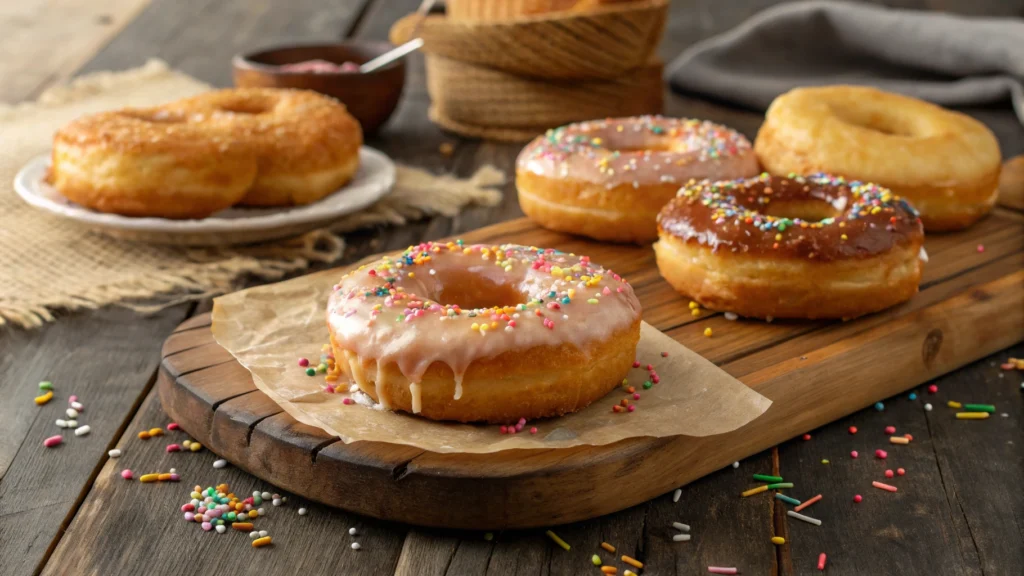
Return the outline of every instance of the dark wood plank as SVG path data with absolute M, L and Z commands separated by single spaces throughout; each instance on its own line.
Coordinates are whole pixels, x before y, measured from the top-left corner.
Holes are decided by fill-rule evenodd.
M 0 403 L 0 528 L 0 574 L 27 574 L 39 568 L 64 527 L 72 518 L 111 446 L 146 393 L 159 360 L 160 341 L 185 317 L 189 306 L 177 306 L 146 319 L 125 309 L 112 308 L 99 312 L 71 315 L 33 331 L 9 329 L 0 332 Z M 55 419 L 65 419 L 69 395 L 76 394 L 85 407 L 77 422 L 91 427 L 90 435 L 77 438 L 72 431 L 55 427 Z M 39 394 L 37 384 L 44 379 L 54 382 L 54 400 L 37 408 L 32 399 Z M 55 435 L 64 436 L 64 445 L 51 449 L 43 448 L 43 439 Z

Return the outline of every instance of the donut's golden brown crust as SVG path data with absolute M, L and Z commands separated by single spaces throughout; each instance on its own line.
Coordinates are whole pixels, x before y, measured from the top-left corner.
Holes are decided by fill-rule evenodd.
M 218 91 L 150 109 L 127 109 L 81 117 L 55 134 L 50 181 L 66 198 L 94 210 L 125 215 L 173 218 L 202 218 L 233 205 L 280 206 L 314 203 L 348 182 L 358 169 L 358 150 L 363 142 L 360 127 L 339 102 L 313 92 L 271 89 L 242 89 Z
M 989 129 L 970 117 L 919 100 L 866 87 L 848 86 L 798 88 L 777 98 L 770 107 L 755 142 L 755 149 L 762 165 L 774 175 L 825 172 L 879 184 L 908 199 L 919 211 L 928 231 L 955 230 L 969 226 L 990 211 L 996 199 L 1001 157 L 997 141 Z
M 454 372 L 445 364 L 435 361 L 422 376 L 419 415 L 430 419 L 466 422 L 512 423 L 521 418 L 531 419 L 558 416 L 577 411 L 608 394 L 626 377 L 633 363 L 639 338 L 641 321 L 637 319 L 630 327 L 615 332 L 587 354 L 568 344 L 555 347 L 538 347 L 525 351 L 510 351 L 489 359 L 475 361 L 464 375 L 462 395 L 456 402 Z M 360 385 L 360 389 L 377 401 L 378 385 L 393 409 L 413 413 L 413 402 L 409 382 L 393 362 L 382 366 L 383 382 L 375 360 L 362 360 L 352 353 L 339 347 L 332 339 L 333 354 L 341 373 Z

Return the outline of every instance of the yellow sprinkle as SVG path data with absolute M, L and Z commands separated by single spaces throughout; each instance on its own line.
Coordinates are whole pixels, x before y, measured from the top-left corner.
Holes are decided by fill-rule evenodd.
M 198 442 L 192 442 L 189 447 L 189 449 L 193 452 L 197 452 L 201 450 L 202 449 L 202 445 Z
M 711 337 L 712 335 L 712 330 L 710 327 L 706 327 L 703 333 L 705 337 Z
M 557 266 L 555 266 L 551 268 L 551 275 L 557 277 L 563 276 L 564 272 L 562 268 Z
M 409 272 L 408 276 L 409 278 L 413 278 L 415 277 L 415 273 L 413 272 Z
M 553 531 L 549 530 L 545 532 L 550 538 L 566 551 L 570 551 L 570 545 L 563 540 L 559 537 L 553 532 Z
M 691 315 L 694 317 L 699 317 L 701 313 L 700 310 L 700 309 L 695 308 L 691 310 Z
M 782 537 L 776 536 L 771 538 L 772 543 L 777 545 L 781 545 L 785 544 L 785 539 Z
M 779 241 L 782 239 L 782 235 L 780 234 L 776 234 L 775 236 L 775 240 L 778 241 Z
M 53 391 L 49 391 L 44 394 L 40 396 L 35 397 L 34 401 L 37 405 L 41 406 L 49 402 L 53 397 Z
M 841 237 L 842 240 L 847 240 L 848 238 L 846 234 L 842 234 Z
M 889 438 L 890 443 L 895 444 L 900 444 L 904 445 L 909 444 L 910 440 L 904 437 L 893 436 Z
M 164 435 L 163 429 L 161 428 L 151 428 L 148 432 L 151 437 L 154 436 L 160 436 Z
M 767 484 L 760 486 L 756 487 L 741 493 L 741 497 L 746 497 L 764 492 L 768 490 L 768 485 Z
M 959 412 L 955 415 L 957 419 L 965 419 L 969 420 L 978 419 L 985 419 L 989 418 L 989 413 L 985 412 Z
M 160 474 L 145 474 L 139 478 L 141 482 L 145 483 L 158 482 Z
M 568 291 L 568 295 L 570 298 L 570 299 L 574 297 L 575 295 L 575 289 L 570 288 Z
M 509 272 L 512 270 L 512 266 L 511 265 L 507 265 L 504 267 L 504 271 Z
M 494 329 L 498 327 L 498 325 L 497 321 L 492 321 L 489 328 Z
M 623 573 L 623 576 L 637 576 L 636 573 L 635 573 L 630 570 L 626 569 Z
M 621 560 L 625 563 L 629 564 L 634 567 L 640 569 L 644 567 L 643 563 L 631 557 L 626 555 L 622 555 Z
M 693 310 L 699 308 L 699 304 L 698 303 L 694 301 L 690 301 L 689 304 L 689 309 Z
M 600 547 L 611 553 L 615 553 L 616 552 L 616 548 L 610 544 L 606 542 L 601 542 Z
M 958 402 L 954 401 L 948 401 L 947 404 L 948 407 L 957 409 L 962 408 L 962 404 Z
M 145 440 L 150 438 L 150 436 L 149 432 L 144 430 L 145 431 L 140 431 L 138 434 L 138 438 L 141 439 Z
M 593 138 L 592 141 L 595 145 L 600 145 L 603 143 L 603 139 L 598 137 L 599 138 Z
M 473 323 L 471 326 L 471 330 L 473 330 L 475 331 L 480 329 L 480 325 L 477 323 Z
M 871 209 L 870 213 L 874 215 L 875 214 L 877 214 L 881 212 L 881 208 L 877 206 Z
M 271 538 L 269 535 L 264 537 L 258 538 L 252 541 L 252 547 L 256 547 L 256 548 L 265 546 L 271 544 Z
M 467 247 L 463 249 L 463 254 L 469 254 L 471 253 L 471 249 Z

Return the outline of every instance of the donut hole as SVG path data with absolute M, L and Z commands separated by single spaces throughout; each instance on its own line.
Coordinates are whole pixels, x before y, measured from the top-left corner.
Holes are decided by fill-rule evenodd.
M 218 111 L 235 114 L 255 115 L 264 114 L 271 111 L 273 107 L 270 103 L 262 99 L 245 99 L 243 100 L 236 100 L 223 103 L 218 106 Z
M 464 270 L 450 270 L 443 273 L 439 271 L 437 279 L 440 288 L 436 295 L 436 299 L 439 303 L 447 305 L 455 305 L 467 310 L 496 307 L 513 306 L 527 302 L 525 296 L 517 287 L 510 283 Z
M 913 124 L 913 120 L 904 115 L 895 114 L 887 110 L 873 110 L 868 107 L 838 107 L 834 106 L 829 109 L 841 122 L 890 136 L 916 136 L 920 131 L 917 126 Z
M 809 222 L 815 222 L 829 218 L 835 218 L 840 216 L 842 212 L 837 206 L 825 200 L 817 199 L 792 199 L 790 200 L 774 201 L 760 208 L 762 214 L 779 218 L 799 219 Z

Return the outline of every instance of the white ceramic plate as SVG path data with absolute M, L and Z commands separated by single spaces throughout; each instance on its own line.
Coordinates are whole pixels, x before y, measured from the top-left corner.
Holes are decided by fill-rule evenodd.
M 149 217 L 131 217 L 97 212 L 71 202 L 44 180 L 50 161 L 49 154 L 31 159 L 17 174 L 14 181 L 15 190 L 30 205 L 104 233 L 121 238 L 163 244 L 197 246 L 251 243 L 292 236 L 327 224 L 334 220 L 367 207 L 388 193 L 394 185 L 396 176 L 395 164 L 384 154 L 367 146 L 360 149 L 360 167 L 352 181 L 336 192 L 313 204 L 286 208 L 229 208 L 203 219 L 191 220 L 177 220 Z

